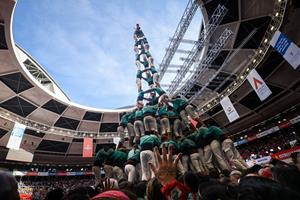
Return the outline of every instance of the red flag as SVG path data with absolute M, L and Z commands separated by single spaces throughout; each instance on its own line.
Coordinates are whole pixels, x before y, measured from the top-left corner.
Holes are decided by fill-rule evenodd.
M 194 129 L 196 129 L 198 122 L 193 119 L 190 117 L 189 116 L 189 121 L 190 121 L 192 126 L 193 126 Z
M 83 157 L 93 157 L 93 138 L 84 138 L 83 147 Z

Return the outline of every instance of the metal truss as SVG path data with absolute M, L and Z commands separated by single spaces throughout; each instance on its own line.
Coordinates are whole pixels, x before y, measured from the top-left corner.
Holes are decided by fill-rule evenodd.
M 166 52 L 161 63 L 159 67 L 160 79 L 161 80 L 167 70 L 168 66 L 169 66 L 174 55 L 179 45 L 182 40 L 185 33 L 186 33 L 187 29 L 191 22 L 193 18 L 198 7 L 198 1 L 196 0 L 189 0 L 189 1 L 182 17 L 171 40 Z
M 188 79 L 186 83 L 186 84 L 177 92 L 182 95 L 186 95 L 191 89 L 193 87 L 194 83 L 198 81 L 207 69 L 215 59 L 218 55 L 220 51 L 224 46 L 227 43 L 228 39 L 233 33 L 230 29 L 226 28 L 218 39 L 217 41 L 208 52 L 206 56 L 201 62 L 196 69 L 196 72 L 190 76 L 192 77 Z
M 201 53 L 204 46 L 207 45 L 211 37 L 218 26 L 227 12 L 229 10 L 224 6 L 222 6 L 219 4 L 209 20 L 208 25 L 207 25 L 205 30 L 202 30 L 199 39 L 195 44 L 192 49 L 190 55 L 189 53 L 178 73 L 175 77 L 173 81 L 172 80 L 171 85 L 167 90 L 172 96 L 176 91 L 180 83 L 184 78 L 190 69 L 196 59 L 198 59 Z
M 41 70 L 30 61 L 28 60 L 24 62 L 24 64 L 27 69 L 32 75 L 35 79 L 39 81 L 42 85 L 45 85 L 52 84 L 51 80 L 46 76 L 42 70 Z
M 251 32 L 241 43 L 236 49 L 232 52 L 231 53 L 223 63 L 222 65 L 209 80 L 199 91 L 188 100 L 191 102 L 196 99 L 202 94 L 204 90 L 212 81 L 222 70 L 235 56 L 244 45 L 251 39 L 253 35 L 257 32 L 258 28 L 254 28 Z M 222 81 L 219 85 L 218 83 L 218 87 L 211 92 L 219 91 L 217 90 L 222 87 L 224 83 L 230 79 L 232 77 L 230 76 L 229 76 L 223 80 Z M 235 73 L 241 66 L 239 64 L 239 66 L 235 68 L 235 69 L 231 74 L 231 75 Z

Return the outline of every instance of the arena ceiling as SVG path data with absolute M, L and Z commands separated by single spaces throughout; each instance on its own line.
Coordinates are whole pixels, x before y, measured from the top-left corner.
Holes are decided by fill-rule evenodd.
M 295 70 L 275 51 L 271 48 L 266 48 L 256 66 L 257 70 L 273 92 L 269 98 L 263 102 L 260 101 L 247 81 L 240 80 L 248 65 L 259 52 L 265 36 L 276 17 L 274 12 L 278 3 L 284 3 L 284 8 L 280 14 L 283 20 L 279 29 L 297 44 L 300 45 L 300 22 L 296 19 L 300 18 L 299 5 L 295 1 L 265 0 L 209 0 L 205 1 L 199 1 L 199 5 L 203 5 L 202 10 L 205 24 L 219 3 L 225 6 L 229 10 L 212 36 L 209 43 L 213 44 L 219 37 L 222 32 L 227 28 L 233 31 L 233 34 L 208 68 L 204 77 L 196 81 L 191 90 L 185 97 L 189 99 L 207 83 L 209 83 L 198 97 L 191 102 L 198 107 L 203 120 L 213 119 L 228 133 L 236 133 L 254 125 L 291 107 L 300 102 L 300 88 L 299 69 Z M 112 143 L 112 137 L 117 135 L 116 130 L 122 113 L 128 109 L 107 110 L 90 108 L 70 102 L 51 77 L 47 74 L 38 81 L 26 69 L 25 64 L 32 63 L 39 66 L 38 62 L 33 59 L 20 47 L 15 44 L 12 33 L 12 26 L 13 12 L 16 2 L 12 0 L 1 0 L 0 5 L 0 115 L 0 144 L 2 152 L 8 152 L 5 147 L 9 137 L 9 131 L 13 126 L 13 121 L 19 121 L 32 127 L 25 132 L 21 147 L 35 154 L 34 161 L 49 163 L 60 163 L 64 162 L 77 164 L 90 163 L 90 159 L 81 159 L 83 136 L 90 136 L 94 138 L 95 148 L 106 143 Z M 217 100 L 235 82 L 238 87 L 230 90 L 229 96 L 240 116 L 237 121 L 230 124 Z M 49 81 L 53 84 L 54 92 L 50 92 L 43 87 Z M 1 153 L 0 156 L 4 161 L 6 153 Z M 244 40 L 254 30 L 252 37 Z M 234 53 L 230 60 L 227 58 Z M 52 159 L 56 155 L 57 159 Z

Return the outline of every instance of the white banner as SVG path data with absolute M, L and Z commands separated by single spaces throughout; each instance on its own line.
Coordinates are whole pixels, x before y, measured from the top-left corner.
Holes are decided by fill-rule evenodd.
M 256 93 L 262 102 L 265 99 L 273 93 L 271 91 L 264 81 L 260 76 L 254 68 L 249 74 L 247 77 L 247 79 Z
M 251 167 L 256 164 L 260 165 L 262 164 L 269 163 L 271 159 L 271 156 L 267 156 L 253 160 L 250 160 L 246 162 L 249 167 Z
M 297 68 L 300 64 L 300 48 L 289 39 L 282 33 L 280 31 L 276 31 L 270 43 L 283 57 L 294 69 L 298 69 Z
M 24 162 L 32 162 L 33 158 L 33 154 L 25 150 L 20 148 L 20 149 L 17 150 L 13 149 L 9 149 L 8 154 L 7 152 L 6 160 L 10 160 Z
M 279 130 L 279 128 L 280 127 L 277 126 L 273 127 L 257 134 L 256 135 L 257 138 L 260 138 L 275 132 Z
M 300 115 L 298 115 L 298 116 L 290 120 L 291 123 L 294 124 L 298 123 L 300 120 Z
M 10 149 L 20 150 L 19 149 L 20 145 L 24 134 L 24 132 L 26 128 L 26 126 L 22 124 L 16 122 L 12 131 L 8 142 L 6 147 Z
M 239 118 L 239 116 L 236 110 L 233 105 L 228 96 L 227 96 L 223 98 L 220 102 L 223 109 L 226 115 L 230 122 L 232 122 Z

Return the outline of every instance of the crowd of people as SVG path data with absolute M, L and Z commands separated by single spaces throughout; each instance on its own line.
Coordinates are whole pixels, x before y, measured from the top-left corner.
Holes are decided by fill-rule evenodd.
M 79 187 L 88 187 L 93 186 L 94 182 L 93 178 L 89 177 L 83 177 L 85 178 L 79 177 L 66 177 L 62 178 L 58 177 L 44 177 L 43 176 L 44 180 L 20 180 L 18 182 L 18 190 L 20 194 L 26 195 L 30 195 L 32 200 L 38 200 L 45 199 L 47 195 L 49 192 L 58 188 L 65 193 L 67 193 Z
M 295 131 L 287 131 L 283 130 L 285 131 L 278 132 L 259 139 L 257 140 L 252 141 L 246 144 L 240 145 L 237 148 L 240 153 L 240 154 L 246 161 L 249 160 L 257 159 L 262 157 L 271 155 L 280 151 L 292 148 L 292 147 L 300 145 Z
M 163 145 L 161 154 L 157 148 L 154 148 L 154 154 L 157 161 L 157 165 L 150 163 L 150 167 L 154 173 L 154 177 L 147 181 L 138 181 L 133 183 L 123 178 L 118 180 L 114 178 L 103 177 L 97 185 L 92 184 L 93 178 L 87 179 L 73 179 L 49 182 L 30 182 L 26 181 L 19 186 L 29 185 L 36 189 L 31 199 L 60 200 L 139 200 L 145 199 L 150 200 L 165 200 L 169 199 L 188 200 L 215 200 L 219 199 L 232 200 L 269 199 L 276 200 L 284 199 L 295 200 L 300 199 L 300 154 L 296 152 L 294 163 L 290 164 L 274 159 L 264 166 L 256 165 L 245 170 L 211 170 L 208 175 L 188 171 L 181 175 L 177 168 L 182 153 L 173 156 L 174 147 Z M 18 185 L 13 176 L 8 173 L 0 172 L 0 199 L 11 200 L 19 200 Z

